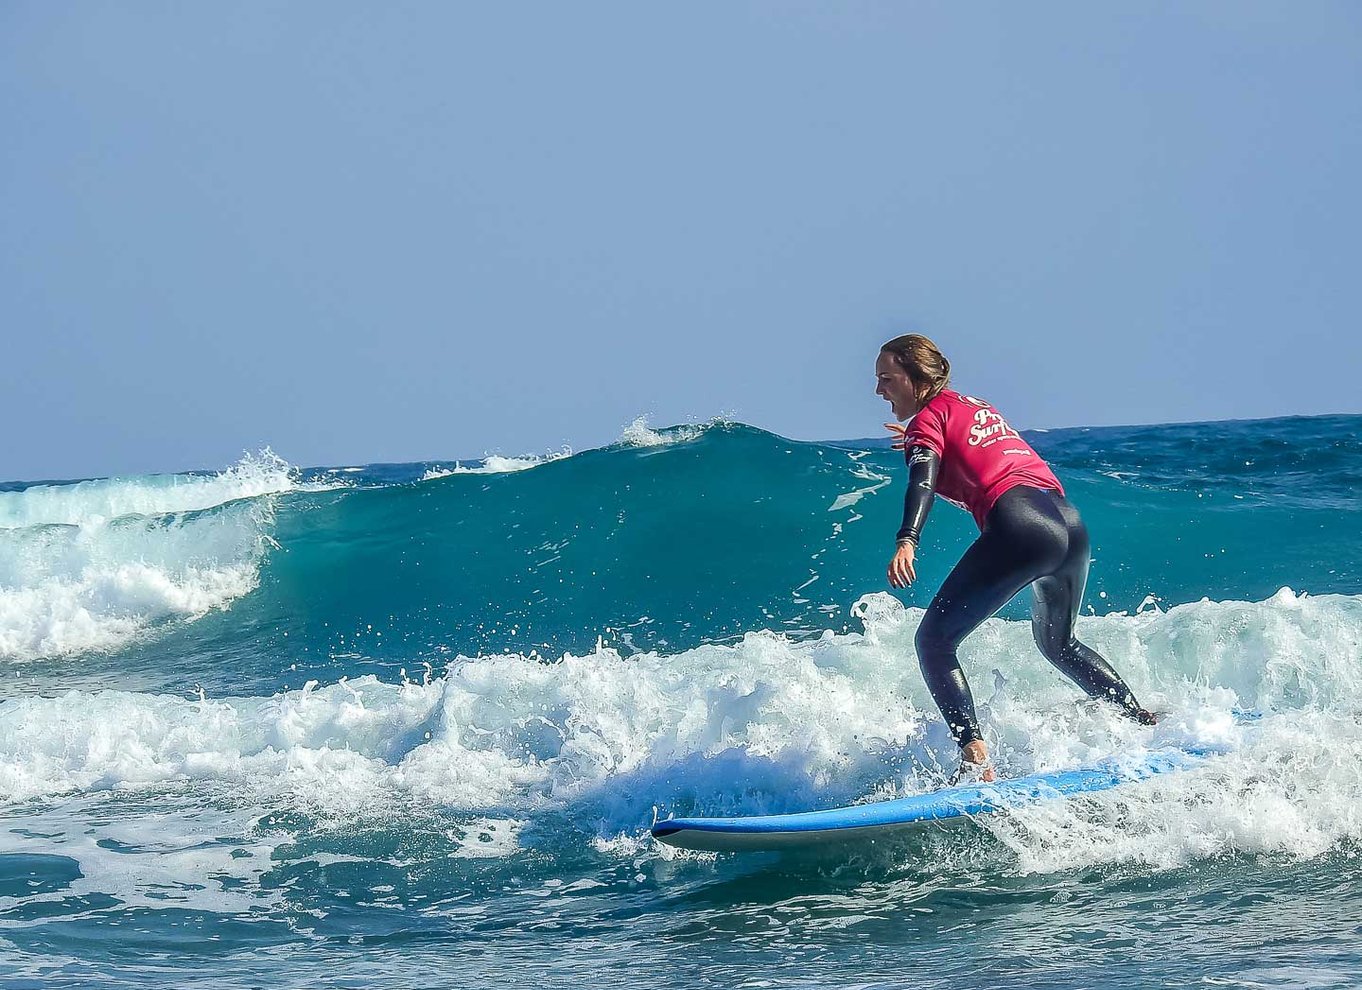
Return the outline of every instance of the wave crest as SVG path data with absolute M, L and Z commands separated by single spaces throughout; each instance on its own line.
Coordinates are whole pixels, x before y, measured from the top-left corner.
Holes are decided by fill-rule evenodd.
M 297 484 L 297 471 L 268 447 L 254 453 L 247 452 L 234 466 L 214 474 L 179 474 L 108 478 L 64 484 L 36 485 L 14 492 L 0 492 L 0 531 L 47 525 L 98 526 L 126 516 L 153 516 L 202 510 L 237 500 L 291 491 Z
M 655 430 L 649 427 L 647 416 L 638 416 L 623 430 L 617 442 L 626 447 L 656 447 L 689 442 L 700 438 L 708 429 L 730 425 L 728 420 L 718 417 L 701 424 L 684 424 Z
M 460 474 L 496 474 L 511 473 L 526 470 L 571 456 L 573 451 L 565 445 L 561 450 L 548 452 L 542 455 L 525 455 L 517 457 L 511 457 L 500 455 L 488 455 L 475 465 L 457 463 L 449 467 L 429 467 L 420 477 L 419 481 L 429 481 Z
M 154 626 L 169 619 L 193 619 L 228 604 L 255 589 L 274 518 L 273 496 L 294 489 L 297 472 L 268 448 L 215 475 L 156 476 L 38 487 L 1 496 L 4 527 L 0 529 L 0 659 L 27 661 L 122 648 Z

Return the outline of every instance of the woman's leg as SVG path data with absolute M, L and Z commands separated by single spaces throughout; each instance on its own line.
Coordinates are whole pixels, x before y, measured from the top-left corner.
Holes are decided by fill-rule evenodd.
M 1112 701 L 1129 716 L 1146 724 L 1152 724 L 1153 717 L 1139 705 L 1129 687 L 1103 657 L 1074 637 L 1074 623 L 1081 604 L 1089 567 L 1090 543 L 1086 528 L 1072 505 L 1056 497 L 1068 531 L 1068 553 L 1054 573 L 1040 578 L 1033 583 L 1032 627 L 1035 640 L 1044 656 L 1091 697 Z
M 982 533 L 952 570 L 927 609 L 916 635 L 916 647 L 924 679 L 957 744 L 962 748 L 981 738 L 972 697 L 956 653 L 961 641 L 1036 578 L 1053 570 L 1065 554 L 1064 527 L 1056 512 L 1035 512 L 1033 496 L 1044 495 L 1033 489 L 1016 488 L 1004 494 L 989 515 Z

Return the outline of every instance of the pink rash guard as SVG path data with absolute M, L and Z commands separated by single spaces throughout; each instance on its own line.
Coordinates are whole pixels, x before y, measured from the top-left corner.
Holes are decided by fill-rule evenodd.
M 998 498 L 1011 488 L 1023 485 L 1065 493 L 1051 469 L 988 402 L 946 389 L 929 401 L 910 421 L 905 436 L 905 455 L 916 445 L 932 449 L 941 460 L 935 493 L 971 513 L 980 529 Z

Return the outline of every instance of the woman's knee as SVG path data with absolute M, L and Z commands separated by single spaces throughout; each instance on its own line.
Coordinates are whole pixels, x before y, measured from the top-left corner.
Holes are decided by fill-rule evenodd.
M 932 619 L 932 613 L 928 612 L 918 627 L 915 637 L 915 647 L 920 663 L 924 670 L 935 668 L 943 662 L 948 665 L 952 662 L 958 642 L 936 623 Z
M 1066 630 L 1044 617 L 1035 616 L 1032 622 L 1033 639 L 1041 653 L 1052 663 L 1061 663 L 1071 638 Z

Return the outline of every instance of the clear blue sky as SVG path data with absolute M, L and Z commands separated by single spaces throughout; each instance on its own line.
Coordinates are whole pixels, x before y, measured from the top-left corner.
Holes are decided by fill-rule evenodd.
M 1362 409 L 1362 3 L 536 3 L 3 3 L 0 12 L 0 478 L 32 479 L 222 466 L 265 443 L 298 465 L 396 461 L 600 445 L 640 413 L 659 425 L 722 414 L 800 439 L 876 435 L 886 407 L 871 392 L 876 347 L 898 331 L 926 331 L 948 352 L 961 388 L 993 399 L 1019 427 L 1233 418 Z

